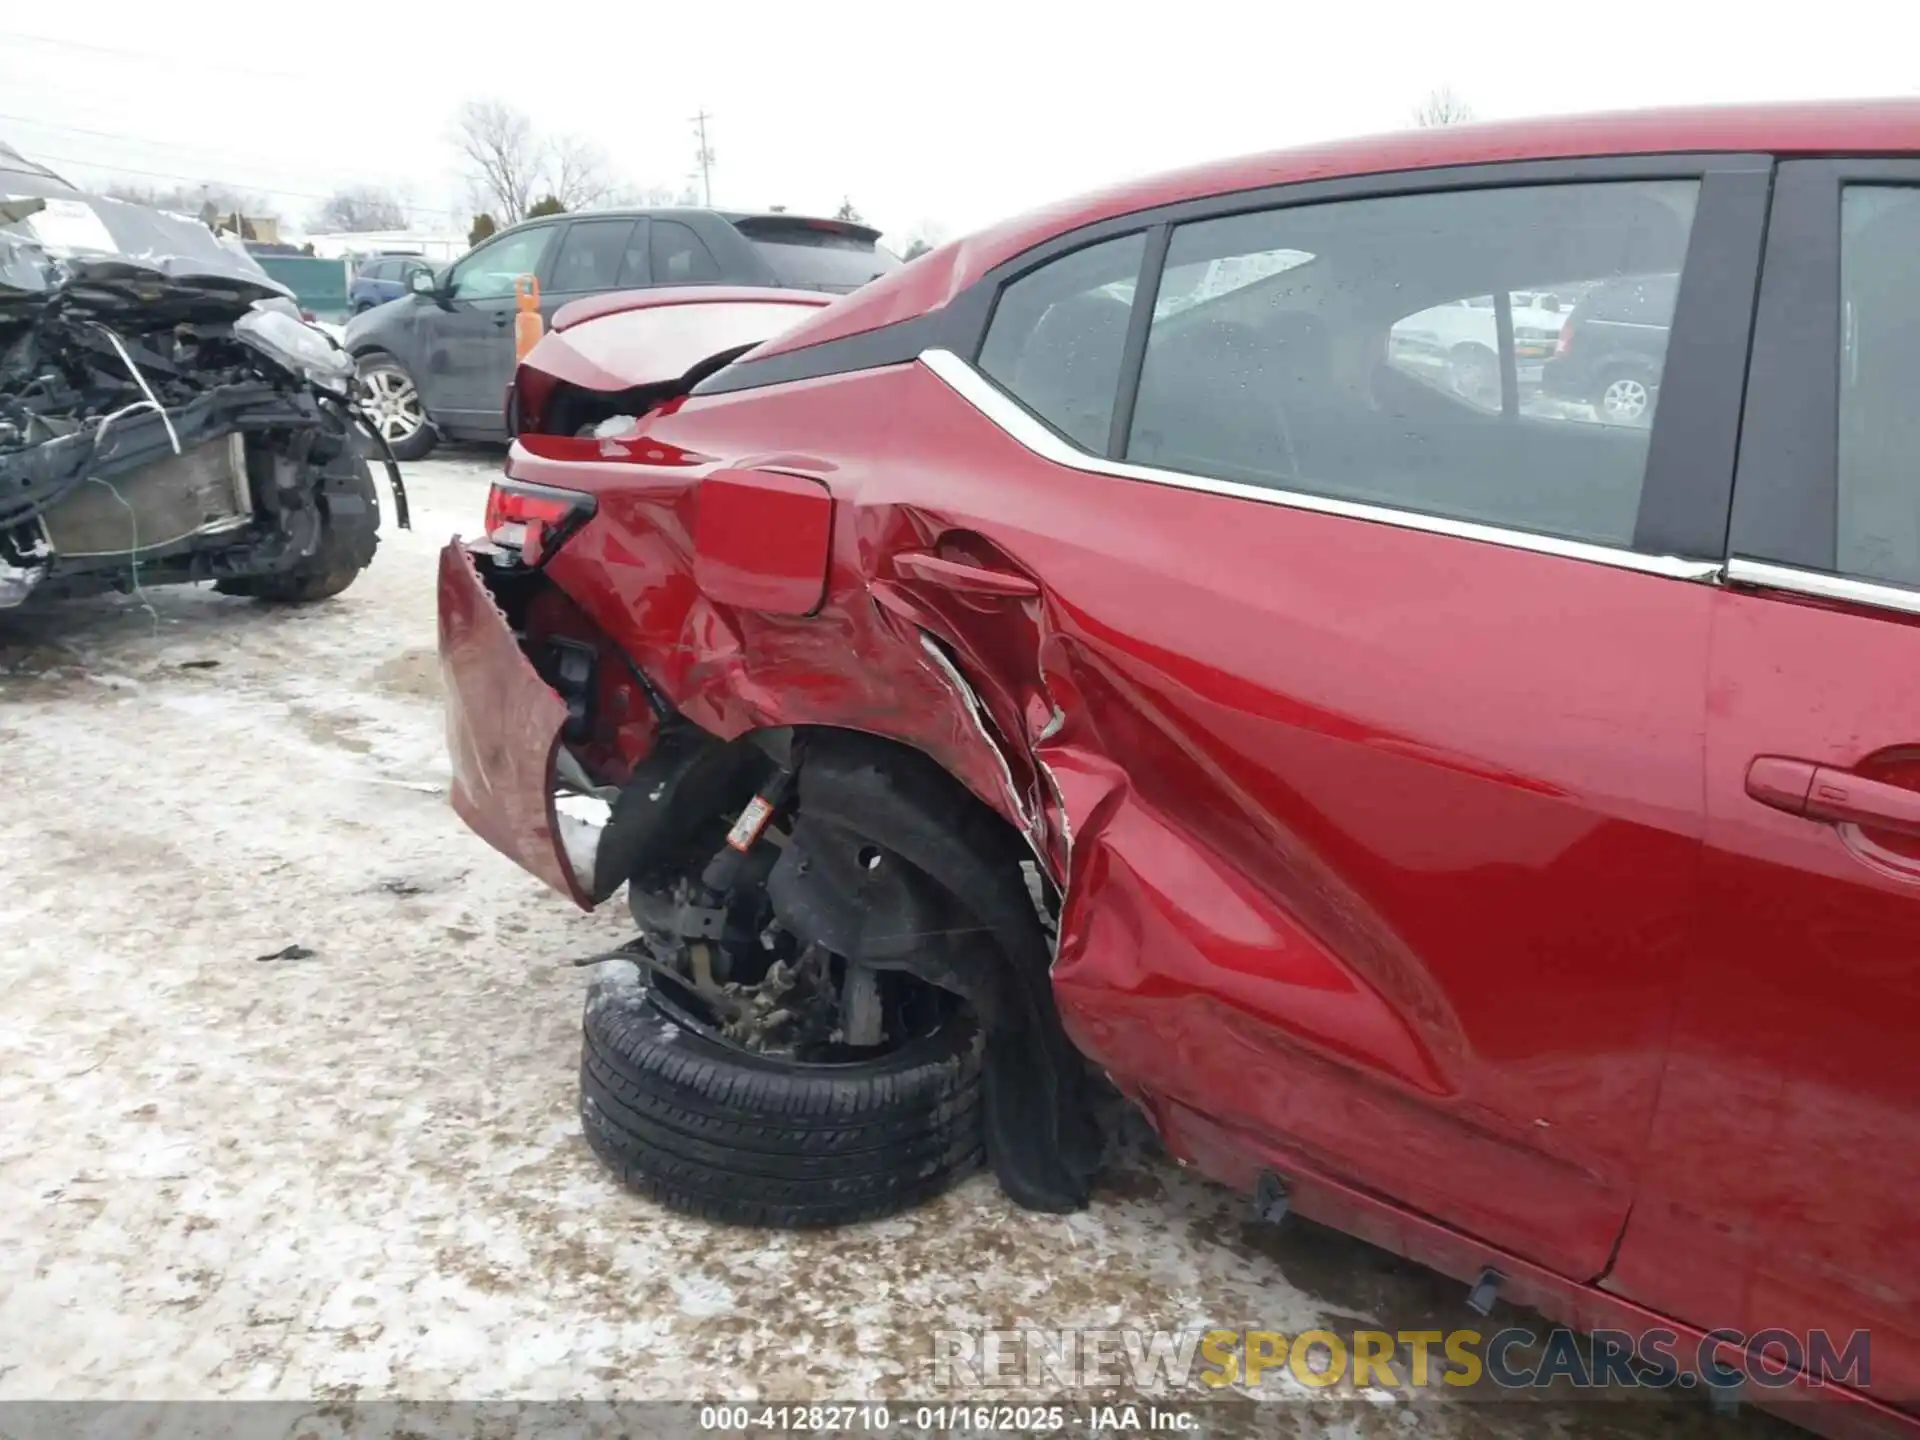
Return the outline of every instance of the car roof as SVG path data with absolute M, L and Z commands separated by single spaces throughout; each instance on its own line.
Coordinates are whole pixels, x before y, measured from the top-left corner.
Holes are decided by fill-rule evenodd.
M 879 232 L 861 222 L 797 214 L 786 212 L 753 212 L 712 209 L 704 207 L 668 206 L 664 207 L 612 207 L 575 210 L 534 217 L 500 229 L 500 234 L 528 225 L 555 220 L 649 218 L 680 220 L 701 216 L 717 218 L 730 224 L 749 222 L 789 223 L 861 234 L 877 238 Z
M 1666 153 L 1862 154 L 1920 152 L 1920 99 L 1879 100 L 1647 110 L 1412 129 L 1218 161 L 1143 178 L 1045 206 L 934 250 L 903 268 L 877 279 L 828 312 L 810 318 L 755 352 L 759 358 L 901 321 L 942 306 L 990 270 L 1040 242 L 1086 225 L 1198 196 L 1248 191 L 1306 181 L 1497 162 Z

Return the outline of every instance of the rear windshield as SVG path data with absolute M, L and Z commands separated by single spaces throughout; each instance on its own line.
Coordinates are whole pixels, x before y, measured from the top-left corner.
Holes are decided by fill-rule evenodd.
M 900 266 L 901 260 L 879 245 L 870 232 L 828 226 L 815 222 L 755 219 L 738 222 L 738 227 L 770 266 L 781 285 L 846 293 Z

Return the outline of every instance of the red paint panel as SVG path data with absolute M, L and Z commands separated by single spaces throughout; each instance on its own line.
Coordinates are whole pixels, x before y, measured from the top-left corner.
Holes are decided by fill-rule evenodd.
M 1910 838 L 1814 814 L 1818 772 L 1870 778 L 1920 802 L 1920 625 L 1913 618 L 1733 590 L 1717 596 L 1711 665 L 1706 882 L 1698 943 L 1691 952 L 1646 1178 L 1614 1272 L 1616 1286 L 1642 1303 L 1703 1324 L 1872 1331 L 1873 1393 L 1920 1410 L 1920 1119 L 1920 872 Z M 1781 786 L 1757 760 L 1781 755 L 1806 768 Z
M 453 774 L 450 799 L 458 815 L 491 846 L 585 909 L 589 903 L 561 849 L 552 803 L 552 766 L 567 713 L 565 703 L 536 673 L 523 654 L 506 619 L 485 588 L 465 547 L 455 540 L 442 551 L 439 568 L 439 646 L 446 693 L 446 723 Z
M 1454 538 L 1064 469 L 1026 453 L 920 367 L 906 367 L 889 404 L 911 418 L 891 466 L 864 480 L 843 522 L 962 659 L 996 727 L 1046 768 L 1036 794 L 1072 847 L 1056 991 L 1073 1032 L 1116 1077 L 1153 1077 L 1165 1093 L 1253 1134 L 1306 1139 L 1330 1171 L 1572 1276 L 1601 1273 L 1629 1209 L 1698 900 L 1709 590 L 1696 585 Z M 965 535 L 969 562 L 1036 578 L 1041 597 L 983 602 L 923 586 L 889 563 L 899 551 L 954 553 Z M 830 424 L 824 389 L 811 405 Z
M 514 476 L 596 493 L 599 511 L 547 569 L 692 721 L 727 737 L 763 725 L 819 723 L 891 736 L 932 754 L 1039 845 L 1069 886 L 1056 989 L 1075 1032 L 1116 1077 L 1154 1076 L 1166 1093 L 1255 1134 L 1308 1137 L 1329 1170 L 1572 1276 L 1601 1272 L 1627 1212 L 1659 1081 L 1674 995 L 1698 900 L 1708 591 L 1699 586 L 1429 534 L 1057 469 L 1010 442 L 923 368 L 908 366 L 689 402 L 649 421 L 637 444 L 683 453 L 830 457 L 837 523 L 814 531 L 805 564 L 769 555 L 800 532 L 768 517 L 768 484 L 826 510 L 819 481 L 691 474 L 686 468 L 512 453 Z M 906 553 L 1036 581 L 1035 596 L 963 594 Z M 920 643 L 933 633 L 978 697 L 973 711 Z
M 1029 763 L 996 752 L 923 647 L 914 624 L 870 599 L 873 537 L 855 507 L 832 530 L 828 599 L 811 618 L 737 608 L 713 601 L 694 581 L 695 515 L 706 469 L 722 448 L 746 464 L 827 470 L 843 496 L 874 484 L 892 463 L 887 441 L 907 394 L 904 372 L 863 376 L 851 395 L 842 381 L 804 382 L 746 395 L 705 398 L 649 415 L 642 433 L 617 448 L 523 436 L 508 453 L 509 476 L 595 494 L 598 513 L 548 563 L 545 574 L 577 600 L 596 626 L 617 641 L 686 719 L 726 739 L 764 727 L 808 724 L 849 726 L 922 749 L 1015 826 L 1038 783 Z M 916 533 L 896 518 L 886 523 L 894 548 L 909 548 Z
M 701 481 L 695 499 L 693 575 L 702 594 L 717 604 L 778 615 L 808 616 L 820 607 L 827 580 L 833 509 L 832 493 L 820 481 L 762 470 L 717 470 Z
M 1708 1341 L 1709 1325 L 1688 1325 L 1600 1287 L 1556 1274 L 1504 1249 L 1463 1234 L 1316 1170 L 1302 1155 L 1234 1130 L 1189 1108 L 1148 1095 L 1142 1101 L 1172 1152 L 1181 1159 L 1250 1192 L 1261 1168 L 1272 1168 L 1287 1181 L 1290 1210 L 1468 1283 L 1490 1268 L 1502 1274 L 1501 1298 L 1580 1330 L 1612 1329 L 1638 1337 L 1654 1330 L 1672 1335 L 1671 1354 L 1683 1370 L 1697 1372 L 1694 1362 L 1704 1355 L 1723 1367 L 1741 1364 L 1736 1348 Z M 1740 1393 L 1741 1404 L 1777 1413 L 1817 1433 L 1839 1440 L 1911 1440 L 1920 1437 L 1920 1421 L 1848 1388 L 1811 1384 L 1804 1375 L 1777 1390 L 1748 1385 Z M 1497 1320 L 1481 1330 L 1489 1336 L 1501 1323 Z

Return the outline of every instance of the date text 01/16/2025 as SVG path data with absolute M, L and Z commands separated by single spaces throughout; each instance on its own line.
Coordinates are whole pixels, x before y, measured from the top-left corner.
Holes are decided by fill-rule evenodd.
M 705 1405 L 700 1408 L 699 1426 L 702 1431 L 729 1432 L 776 1430 L 791 1433 L 881 1433 L 895 1430 L 909 1434 L 942 1433 L 957 1430 L 992 1433 L 1043 1434 L 1071 1430 L 1084 1433 L 1123 1432 L 1187 1433 L 1199 1430 L 1199 1417 L 1192 1411 L 1141 1402 L 1084 1406 L 951 1403 L 894 1408 L 878 1404 Z

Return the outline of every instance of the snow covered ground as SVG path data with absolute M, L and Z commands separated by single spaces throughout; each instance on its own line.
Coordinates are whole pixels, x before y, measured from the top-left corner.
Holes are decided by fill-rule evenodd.
M 943 1328 L 1450 1327 L 1470 1323 L 1460 1287 L 1303 1223 L 1270 1232 L 1243 1225 L 1244 1203 L 1134 1146 L 1114 1167 L 1089 1211 L 1068 1218 L 1020 1213 L 982 1176 L 920 1212 L 825 1235 L 753 1234 L 678 1218 L 612 1185 L 583 1146 L 574 1109 L 582 972 L 563 962 L 624 936 L 617 914 L 583 917 L 468 834 L 447 808 L 433 625 L 433 556 L 451 532 L 475 528 L 495 456 L 477 452 L 408 467 L 417 530 L 386 533 L 376 565 L 338 601 L 281 612 L 191 589 L 71 605 L 34 618 L 0 614 L 0 938 L 0 1398 L 864 1398 L 932 1395 L 932 1332 Z M 1420 1405 L 1347 1411 L 1356 1433 L 1538 1433 L 1538 1407 Z M 1702 1405 L 1603 1405 L 1567 1433 L 1759 1433 L 1758 1421 L 1713 1422 Z M 1332 1417 L 1269 1382 L 1307 1432 Z M 261 960 L 294 945 L 311 957 Z

